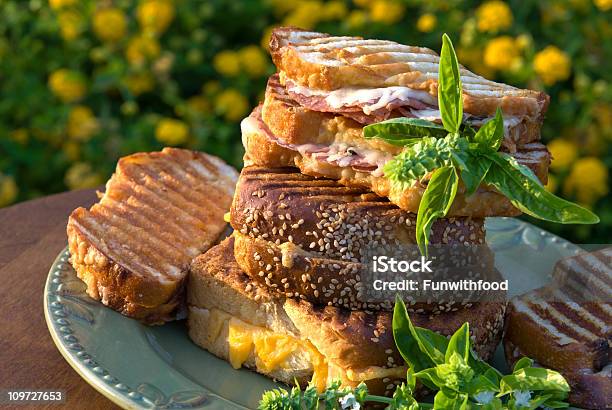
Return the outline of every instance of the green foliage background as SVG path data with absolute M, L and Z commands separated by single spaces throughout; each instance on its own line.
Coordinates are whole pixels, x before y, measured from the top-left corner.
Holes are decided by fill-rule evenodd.
M 0 3 L 0 206 L 61 191 L 96 186 L 110 176 L 118 157 L 137 151 L 157 150 L 168 144 L 202 150 L 219 156 L 240 168 L 242 153 L 238 120 L 260 101 L 267 77 L 274 69 L 263 47 L 271 26 L 290 24 L 332 33 L 389 39 L 439 50 L 442 32 L 448 33 L 455 42 L 461 63 L 480 74 L 521 87 L 545 90 L 552 98 L 542 135 L 545 142 L 562 141 L 550 146 L 555 156 L 549 188 L 558 194 L 592 207 L 603 220 L 598 226 L 560 226 L 536 223 L 573 241 L 588 243 L 612 241 L 612 204 L 610 200 L 608 172 L 612 164 L 612 93 L 610 85 L 612 49 L 611 0 L 510 1 L 504 2 L 448 1 L 350 1 L 276 0 L 258 1 L 236 0 L 153 0 L 145 1 L 7 0 Z M 552 45 L 566 58 L 567 68 L 548 54 L 537 60 L 539 52 Z M 503 67 L 487 64 L 487 53 L 501 61 L 511 58 Z M 113 16 L 101 19 L 101 11 L 113 9 Z M 70 75 L 52 77 L 59 70 L 70 70 Z M 133 44 L 139 37 L 146 40 L 140 49 Z M 552 80 L 543 78 L 542 69 L 556 77 Z M 509 6 L 510 18 L 504 11 Z

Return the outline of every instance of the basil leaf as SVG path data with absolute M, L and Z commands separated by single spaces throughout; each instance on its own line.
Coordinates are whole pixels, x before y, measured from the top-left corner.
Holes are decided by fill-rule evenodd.
M 464 394 L 459 394 L 454 397 L 450 397 L 442 391 L 439 391 L 434 398 L 434 409 L 455 410 L 465 410 L 469 409 L 468 396 Z
M 411 330 L 412 325 L 409 318 L 404 302 L 398 296 L 396 299 L 392 321 L 392 328 L 395 344 L 403 358 L 410 367 L 416 371 L 432 367 L 434 363 L 428 356 L 422 353 L 418 343 Z
M 476 133 L 472 139 L 483 149 L 497 151 L 501 145 L 504 137 L 504 124 L 501 109 L 498 107 L 494 118 L 486 122 Z
M 441 390 L 446 388 L 445 380 L 439 376 L 436 367 L 431 367 L 433 368 L 424 369 L 415 374 L 415 377 L 423 384 L 427 387 L 432 390 Z
M 530 367 L 521 369 L 511 375 L 504 376 L 501 381 L 500 386 L 500 395 L 515 391 L 525 391 L 548 390 L 564 393 L 570 392 L 570 386 L 561 374 L 552 370 L 541 368 Z
M 447 34 L 443 34 L 443 41 L 440 56 L 438 82 L 438 101 L 442 122 L 446 130 L 451 133 L 455 133 L 459 131 L 463 118 L 462 93 L 462 87 L 457 57 L 451 41 Z
M 533 360 L 527 357 L 522 357 L 522 358 L 518 360 L 515 364 L 513 369 L 513 373 L 525 368 L 533 367 L 532 366 L 534 362 Z
M 469 382 L 467 390 L 470 396 L 475 396 L 479 393 L 484 392 L 490 392 L 495 393 L 499 391 L 499 384 L 493 382 L 487 377 L 483 375 L 477 375 Z
M 415 368 L 409 367 L 407 371 L 406 382 L 407 388 L 410 389 L 410 390 L 411 395 L 414 391 L 416 387 L 416 381 L 414 369 Z
M 419 204 L 416 227 L 416 237 L 417 243 L 422 254 L 427 255 L 427 247 L 429 243 L 429 236 L 432 224 L 436 219 L 444 217 L 448 212 L 456 195 L 459 181 L 455 168 L 451 166 L 444 166 L 434 171 Z
M 491 167 L 485 176 L 484 181 L 493 186 L 504 195 L 518 208 L 525 213 L 537 218 L 554 222 L 566 224 L 572 223 L 589 224 L 599 223 L 599 219 L 594 213 L 578 205 L 558 197 L 546 190 L 528 168 L 520 164 L 513 158 L 506 154 L 498 153 L 483 154 L 493 161 Z
M 437 333 L 424 328 L 416 327 L 412 324 L 403 301 L 398 295 L 396 299 L 392 323 L 393 332 L 396 345 L 402 356 L 411 367 L 416 371 L 432 367 L 436 364 L 443 364 L 448 341 L 445 337 Z
M 402 191 L 409 188 L 419 181 L 431 171 L 442 166 L 450 165 L 451 161 L 451 153 L 453 149 L 450 140 L 446 138 L 440 139 L 425 137 L 415 144 L 404 149 L 401 153 L 397 155 L 384 166 L 384 171 L 385 175 L 389 180 L 393 189 L 398 191 Z
M 448 346 L 445 355 L 445 361 L 448 363 L 452 355 L 456 353 L 461 357 L 467 362 L 469 357 L 470 351 L 470 341 L 469 324 L 470 323 L 466 322 L 453 334 L 449 341 Z
M 491 166 L 492 161 L 488 158 L 483 156 L 475 155 L 472 153 L 468 153 L 468 159 L 469 166 L 465 169 L 461 169 L 461 178 L 466 188 L 466 193 L 468 196 L 473 194 L 479 188 Z
M 365 139 L 379 138 L 390 144 L 398 146 L 407 146 L 413 144 L 423 137 L 444 138 L 447 133 L 444 127 L 432 122 L 421 119 L 401 117 L 402 118 L 396 118 L 365 126 L 363 129 L 363 135 Z
M 556 409 L 563 408 L 567 408 L 569 407 L 569 403 L 563 401 L 557 400 L 553 400 L 549 399 L 543 404 L 548 408 Z

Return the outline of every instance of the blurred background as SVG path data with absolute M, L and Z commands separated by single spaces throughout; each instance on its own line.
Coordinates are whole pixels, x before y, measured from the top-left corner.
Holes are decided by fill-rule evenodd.
M 262 98 L 267 76 L 275 71 L 267 53 L 267 42 L 272 26 L 291 25 L 332 33 L 389 39 L 439 50 L 442 32 L 450 34 L 462 64 L 483 76 L 517 86 L 546 91 L 552 100 L 542 134 L 554 157 L 548 190 L 592 208 L 603 220 L 598 226 L 563 226 L 534 222 L 575 242 L 592 243 L 612 242 L 612 206 L 609 177 L 612 160 L 612 76 L 612 0 L 420 1 L 368 0 L 265 0 L 261 1 L 233 0 L 1 0 L 0 5 L 0 207 L 44 195 L 103 184 L 112 172 L 118 157 L 137 151 L 157 150 L 167 145 L 198 149 L 220 156 L 238 168 L 242 164 L 239 122 Z

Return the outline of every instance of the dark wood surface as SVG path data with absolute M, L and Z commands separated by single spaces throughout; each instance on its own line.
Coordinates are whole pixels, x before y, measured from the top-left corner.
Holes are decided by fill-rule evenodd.
M 66 402 L 62 404 L 40 405 L 31 408 L 57 408 L 118 409 L 115 405 L 94 389 L 77 374 L 63 358 L 56 348 L 46 326 L 43 309 L 43 292 L 46 276 L 55 257 L 67 244 L 65 229 L 68 216 L 73 209 L 79 206 L 88 207 L 96 201 L 95 190 L 87 190 L 59 194 L 5 208 L 0 211 L 0 389 L 62 390 L 66 392 Z M 29 406 L 18 406 L 23 409 Z

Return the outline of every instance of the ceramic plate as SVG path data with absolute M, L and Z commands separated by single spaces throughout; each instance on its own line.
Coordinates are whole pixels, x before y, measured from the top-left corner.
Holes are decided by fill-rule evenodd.
M 84 285 L 76 276 L 68 261 L 67 248 L 58 256 L 50 270 L 45 289 L 44 300 L 45 316 L 52 337 L 60 352 L 74 369 L 98 391 L 123 408 L 158 408 L 162 409 L 185 408 L 219 409 L 256 408 L 261 392 L 279 386 L 268 379 L 248 370 L 235 370 L 226 362 L 217 358 L 193 344 L 188 337 L 184 321 L 176 322 L 162 326 L 148 327 L 106 308 L 86 295 Z M 510 218 L 490 218 L 487 222 L 487 241 L 496 253 L 496 265 L 510 282 L 511 296 L 539 286 L 547 282 L 555 261 L 561 257 L 574 255 L 581 249 L 560 238 L 522 221 Z M 493 362 L 501 370 L 506 370 L 503 355 L 499 347 Z

